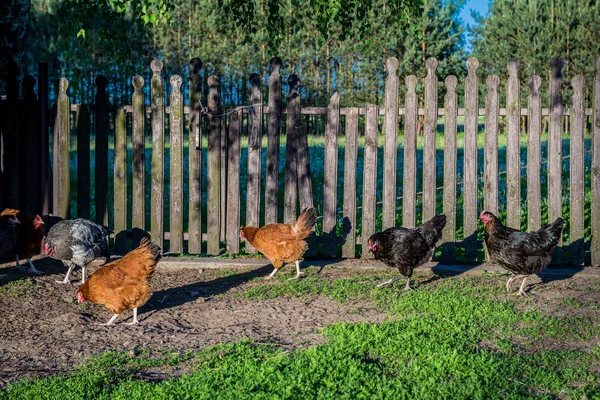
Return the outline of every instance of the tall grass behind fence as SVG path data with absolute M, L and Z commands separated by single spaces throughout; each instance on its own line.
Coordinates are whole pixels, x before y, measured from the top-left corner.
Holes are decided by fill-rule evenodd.
M 554 263 L 600 265 L 600 58 L 596 60 L 595 82 L 585 82 L 582 75 L 563 83 L 561 58 L 552 59 L 550 82 L 533 75 L 529 81 L 528 108 L 521 108 L 518 62 L 510 62 L 508 82 L 502 83 L 496 74 L 479 83 L 477 59 L 468 59 L 463 108 L 456 92 L 458 79 L 451 75 L 440 82 L 436 73 L 437 59 L 427 59 L 427 75 L 424 79 L 424 107 L 419 109 L 418 76 L 409 76 L 402 80 L 397 76 L 398 61 L 393 57 L 386 62 L 385 104 L 366 104 L 364 108 L 342 108 L 343 99 L 334 92 L 327 107 L 301 107 L 301 78 L 293 74 L 287 78 L 287 94 L 282 90 L 281 59 L 272 59 L 268 90 L 261 88 L 260 74 L 250 75 L 251 103 L 227 110 L 220 105 L 218 76 L 208 77 L 208 93 L 200 93 L 200 59 L 190 61 L 190 80 L 185 86 L 180 76 L 163 77 L 161 61 L 153 60 L 149 104 L 144 97 L 146 83 L 140 75 L 131 79 L 134 90 L 131 105 L 115 106 L 108 104 L 106 78 L 98 76 L 96 105 L 69 104 L 67 80 L 61 80 L 53 136 L 52 212 L 62 217 L 91 216 L 115 230 L 115 252 L 123 254 L 148 234 L 174 253 L 219 255 L 225 246 L 230 254 L 256 251 L 239 241 L 239 226 L 294 221 L 301 209 L 315 205 L 319 213 L 318 236 L 311 241 L 309 255 L 370 258 L 364 243 L 374 231 L 397 225 L 413 227 L 442 211 L 449 217 L 440 252 L 443 262 L 475 262 L 483 260 L 482 227 L 477 218 L 483 208 L 500 215 L 508 226 L 531 231 L 561 216 L 566 219 L 564 241 L 554 255 Z M 3 168 L 3 206 L 26 204 L 28 195 L 15 198 L 11 191 L 16 179 L 26 180 L 26 174 L 8 175 L 10 168 Z M 9 120 L 4 131 L 4 147 L 11 143 L 14 122 L 9 113 L 15 107 L 14 94 L 2 106 Z M 323 142 L 318 145 L 309 129 L 318 118 L 324 122 Z M 541 85 L 550 86 L 549 108 L 543 108 L 539 92 Z M 76 133 L 77 165 L 70 165 L 72 133 Z M 500 83 L 507 87 L 506 104 L 501 108 L 498 92 Z M 572 88 L 572 98 L 562 99 L 562 90 L 567 83 Z M 443 104 L 438 104 L 438 89 L 445 93 Z M 548 131 L 543 130 L 543 120 L 548 119 Z M 26 98 L 21 109 L 31 107 Z M 592 93 L 587 105 L 584 93 Z M 482 84 L 486 90 L 479 99 Z M 190 105 L 184 107 L 186 94 Z

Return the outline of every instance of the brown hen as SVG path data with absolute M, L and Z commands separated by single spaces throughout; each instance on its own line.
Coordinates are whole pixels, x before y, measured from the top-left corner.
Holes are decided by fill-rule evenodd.
M 16 262 L 16 268 L 24 269 L 26 267 L 19 264 L 19 257 L 26 258 L 29 265 L 29 272 L 35 274 L 41 274 L 41 271 L 37 270 L 30 259 L 32 257 L 40 253 L 41 243 L 43 239 L 44 235 L 43 225 L 44 223 L 39 215 L 33 216 L 26 215 L 19 210 L 6 208 L 0 214 L 0 216 L 10 215 L 16 217 L 19 222 L 17 241 L 14 251 Z
M 266 279 L 272 278 L 279 269 L 287 262 L 295 262 L 296 266 L 296 275 L 293 279 L 297 279 L 301 276 L 300 267 L 300 261 L 308 247 L 305 239 L 309 236 L 316 221 L 316 212 L 314 208 L 310 208 L 303 211 L 294 224 L 269 224 L 259 228 L 255 227 L 242 227 L 240 230 L 240 235 L 242 239 L 246 239 L 249 243 L 271 261 L 275 269 Z

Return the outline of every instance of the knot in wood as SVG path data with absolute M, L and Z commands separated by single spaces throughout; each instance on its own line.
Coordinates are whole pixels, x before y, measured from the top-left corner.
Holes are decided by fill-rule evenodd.
M 216 88 L 220 85 L 220 81 L 219 77 L 215 75 L 211 75 L 208 79 L 208 84 L 210 88 Z
M 134 76 L 132 79 L 132 83 L 136 91 L 141 89 L 143 87 L 145 82 L 143 77 L 138 75 L 139 76 Z
M 449 91 L 453 91 L 456 89 L 458 82 L 458 80 L 456 76 L 452 75 L 445 77 L 445 84 L 448 90 Z
M 399 64 L 399 60 L 398 59 L 394 57 L 390 57 L 386 62 L 386 69 L 387 67 L 388 74 L 394 74 L 398 68 Z
M 182 78 L 178 75 L 172 75 L 170 79 L 170 83 L 174 91 L 179 92 L 182 84 Z
M 163 63 L 160 59 L 154 58 L 156 59 L 153 59 L 150 66 L 153 73 L 156 76 L 160 75 L 161 72 L 163 68 Z
M 496 90 L 499 84 L 499 78 L 498 76 L 494 74 L 487 77 L 486 81 L 487 87 L 488 85 L 488 90 Z
M 475 73 L 479 65 L 478 59 L 475 57 L 469 57 L 466 63 L 468 71 L 470 71 L 467 73 Z
M 60 78 L 59 83 L 59 95 L 66 95 L 66 92 L 69 86 L 68 80 L 64 78 Z
M 105 90 L 108 84 L 108 78 L 104 75 L 98 75 L 95 80 L 95 83 L 98 89 L 98 92 L 103 93 L 105 93 Z
M 428 71 L 428 74 L 431 73 L 433 74 L 437 68 L 438 64 L 438 60 L 434 57 L 429 57 L 426 61 L 426 67 Z
M 189 65 L 190 70 L 192 75 L 198 75 L 203 65 L 203 64 L 200 58 L 195 57 L 190 60 Z
M 272 71 L 272 73 L 276 73 L 280 71 L 282 64 L 282 59 L 279 57 L 274 57 L 270 60 L 270 64 Z
M 250 74 L 249 81 L 252 87 L 259 87 L 261 82 L 260 75 L 256 73 Z
M 300 78 L 295 74 L 291 74 L 288 78 L 288 84 L 290 88 L 290 91 L 296 89 L 297 89 L 301 82 Z
M 406 77 L 405 80 L 406 85 L 409 92 L 413 92 L 416 90 L 416 86 L 418 81 L 417 77 L 414 75 L 410 75 Z
M 512 76 L 517 77 L 518 73 L 519 65 L 519 61 L 517 60 L 512 60 L 508 63 L 507 68 L 510 76 Z

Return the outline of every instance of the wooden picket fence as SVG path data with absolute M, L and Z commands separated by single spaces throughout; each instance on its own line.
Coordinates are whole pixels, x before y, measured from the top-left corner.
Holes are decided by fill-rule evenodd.
M 101 75 L 97 80 L 98 92 L 95 106 L 69 104 L 66 80 L 61 78 L 54 131 L 53 170 L 53 214 L 69 217 L 70 182 L 68 158 L 71 129 L 71 111 L 77 111 L 78 183 L 78 216 L 87 217 L 90 211 L 89 129 L 91 109 L 95 116 L 95 199 L 97 220 L 107 224 L 110 201 L 114 207 L 115 251 L 121 255 L 148 233 L 158 242 L 169 241 L 170 253 L 200 254 L 205 240 L 207 254 L 219 255 L 223 240 L 230 255 L 240 252 L 239 226 L 294 221 L 300 209 L 314 206 L 306 126 L 301 124 L 301 115 L 321 115 L 326 117 L 325 134 L 324 181 L 322 216 L 323 235 L 311 239 L 308 256 L 316 256 L 319 243 L 322 257 L 336 257 L 340 243 L 342 257 L 353 258 L 362 244 L 361 258 L 369 258 L 365 243 L 376 228 L 377 188 L 377 163 L 383 162 L 382 229 L 396 225 L 400 208 L 402 226 L 413 227 L 417 224 L 417 196 L 422 196 L 422 221 L 428 220 L 441 210 L 448 216 L 442 247 L 442 261 L 450 263 L 457 261 L 457 248 L 464 248 L 464 262 L 476 262 L 482 243 L 478 238 L 478 191 L 483 191 L 484 208 L 498 213 L 499 174 L 507 173 L 507 226 L 520 228 L 522 167 L 520 151 L 521 117 L 527 116 L 527 229 L 532 230 L 542 226 L 541 157 L 542 116 L 548 116 L 547 196 L 548 220 L 552 221 L 562 215 L 563 189 L 569 193 L 570 214 L 561 216 L 569 222 L 569 243 L 563 243 L 554 255 L 554 263 L 586 264 L 585 251 L 589 248 L 591 265 L 600 265 L 600 57 L 596 61 L 591 109 L 585 107 L 583 75 L 574 77 L 570 83 L 573 94 L 570 108 L 563 107 L 563 61 L 558 57 L 551 62 L 550 108 L 543 108 L 539 90 L 543 80 L 538 76 L 530 77 L 528 107 L 521 109 L 518 62 L 509 63 L 505 109 L 500 107 L 498 89 L 500 81 L 497 75 L 487 76 L 485 108 L 479 108 L 478 61 L 473 57 L 467 61 L 464 108 L 458 108 L 457 77 L 445 77 L 446 93 L 442 107 L 438 103 L 437 59 L 427 59 L 427 75 L 424 79 L 424 108 L 418 108 L 417 76 L 407 76 L 404 107 L 399 107 L 400 80 L 397 74 L 398 60 L 392 57 L 386 62 L 385 103 L 381 108 L 371 103 L 361 107 L 340 107 L 340 94 L 334 93 L 327 107 L 301 107 L 298 75 L 288 76 L 287 108 L 283 108 L 281 62 L 276 56 L 271 61 L 267 106 L 262 99 L 260 74 L 250 75 L 251 93 L 248 105 L 224 111 L 220 105 L 218 76 L 208 77 L 207 107 L 201 106 L 201 60 L 191 59 L 188 89 L 189 106 L 184 106 L 181 76 L 170 76 L 169 105 L 164 104 L 166 87 L 160 59 L 151 62 L 150 107 L 144 101 L 144 79 L 138 75 L 131 80 L 134 88 L 131 105 L 111 107 L 105 90 L 108 82 Z M 152 136 L 151 225 L 145 226 L 144 123 L 149 114 Z M 344 116 L 345 146 L 343 173 L 343 204 L 338 204 L 338 142 Z M 499 117 L 505 118 L 507 128 L 506 171 L 498 171 Z M 569 147 L 570 180 L 562 181 L 564 115 L 570 119 Z M 464 115 L 464 162 L 462 181 L 457 174 L 457 119 Z M 478 177 L 478 118 L 485 116 L 484 177 Z M 279 152 L 284 113 L 286 137 L 285 187 L 278 187 Z M 436 135 L 439 116 L 444 118 L 443 165 L 436 165 Z M 170 177 L 170 228 L 163 232 L 165 173 Z M 584 181 L 586 168 L 591 175 L 591 219 L 584 219 Z M 592 119 L 591 166 L 584 162 L 584 135 L 589 115 Z M 462 185 L 463 238 L 457 241 L 457 185 Z M 114 113 L 114 170 L 108 171 L 109 119 Z M 245 116 L 247 120 L 248 165 L 241 165 L 240 142 Z M 417 131 L 419 115 L 423 117 L 423 166 L 417 163 Z M 165 172 L 165 115 L 169 114 L 170 170 Z M 362 177 L 357 174 L 359 132 L 364 132 L 364 155 Z M 261 145 L 265 118 L 268 142 L 265 172 L 261 170 Z M 403 165 L 397 165 L 400 117 L 404 128 Z M 129 130 L 133 146 L 132 175 L 127 174 L 127 139 Z M 356 236 L 358 196 L 362 197 L 361 238 Z M 246 219 L 241 221 L 240 192 L 247 190 Z M 114 198 L 108 199 L 108 174 L 114 174 Z M 128 216 L 127 181 L 132 182 L 132 212 Z M 202 157 L 207 157 L 207 185 L 202 186 Z M 188 198 L 184 198 L 184 168 L 189 169 Z M 283 215 L 278 215 L 277 198 L 282 189 L 284 200 Z M 335 233 L 341 219 L 348 229 L 342 238 Z M 443 169 L 443 187 L 436 187 L 436 171 Z M 188 165 L 184 165 L 184 138 L 189 140 Z M 417 173 L 422 168 L 423 190 L 417 193 Z M 246 168 L 247 188 L 240 188 L 240 174 Z M 207 215 L 202 215 L 202 193 L 206 193 Z M 584 243 L 584 229 L 591 228 L 591 242 Z M 357 179 L 363 179 L 363 193 L 357 193 Z M 267 180 L 263 199 L 261 191 L 262 176 Z M 202 136 L 209 141 L 205 153 L 202 148 Z M 260 219 L 260 202 L 264 202 L 264 220 Z M 378 160 L 378 148 L 383 145 L 383 160 Z M 402 197 L 397 197 L 397 185 L 402 185 Z M 189 213 L 184 216 L 184 202 L 189 203 Z M 382 136 L 379 131 L 379 117 L 383 118 Z M 401 182 L 396 176 L 400 167 L 403 171 Z M 256 251 L 246 244 L 247 252 Z M 184 218 L 189 228 L 184 232 Z M 441 205 L 437 194 L 442 191 Z

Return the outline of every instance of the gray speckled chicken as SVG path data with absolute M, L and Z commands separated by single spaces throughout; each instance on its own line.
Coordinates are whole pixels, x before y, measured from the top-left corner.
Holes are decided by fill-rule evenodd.
M 85 274 L 87 265 L 97 258 L 102 257 L 108 260 L 110 256 L 108 245 L 108 233 L 103 227 L 89 220 L 79 218 L 72 220 L 64 220 L 59 222 L 50 229 L 46 237 L 42 243 L 42 252 L 56 259 L 62 260 L 69 268 L 65 278 L 61 281 L 55 281 L 58 283 L 65 284 L 70 283 L 69 276 L 75 265 L 82 267 L 82 277 L 81 284 L 85 283 Z
M 4 255 L 13 250 L 16 245 L 17 239 L 17 227 L 19 223 L 18 219 L 15 216 L 7 215 L 0 217 L 0 257 L 4 256 Z

